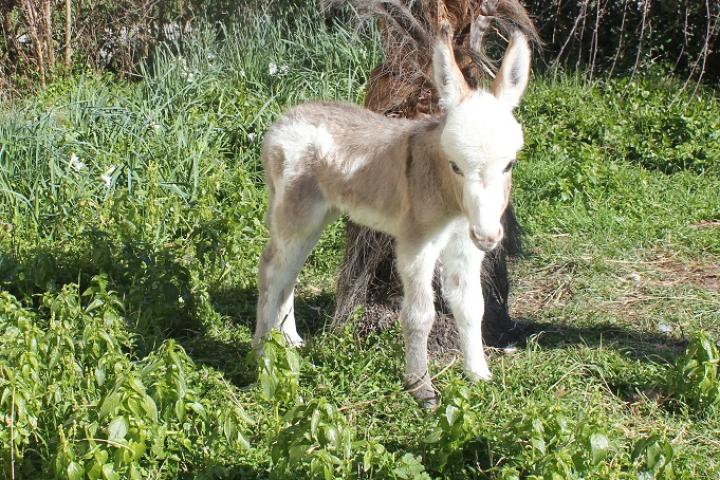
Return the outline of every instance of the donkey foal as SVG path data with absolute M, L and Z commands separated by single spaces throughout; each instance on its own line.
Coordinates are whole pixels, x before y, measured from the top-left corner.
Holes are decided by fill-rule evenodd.
M 424 407 L 433 405 L 436 397 L 428 371 L 427 340 L 434 318 L 432 279 L 436 261 L 441 260 L 443 291 L 452 310 L 460 334 L 465 370 L 471 380 L 491 379 L 484 353 L 481 332 L 484 305 L 479 273 L 484 254 L 497 246 L 504 235 L 500 220 L 509 200 L 512 166 L 523 142 L 522 129 L 511 113 L 525 91 L 530 69 L 530 51 L 525 36 L 514 32 L 490 91 L 470 89 L 456 63 L 447 26 L 435 43 L 433 53 L 434 78 L 444 115 L 426 120 L 391 119 L 353 105 L 336 103 L 308 103 L 295 107 L 273 125 L 265 136 L 262 157 L 269 193 L 268 225 L 271 239 L 261 257 L 259 272 L 259 294 L 255 340 L 257 344 L 273 328 L 280 328 L 293 346 L 303 344 L 296 328 L 293 305 L 294 288 L 298 273 L 325 226 L 344 212 L 354 221 L 393 236 L 396 240 L 397 265 L 404 291 L 401 321 L 406 350 L 405 385 Z

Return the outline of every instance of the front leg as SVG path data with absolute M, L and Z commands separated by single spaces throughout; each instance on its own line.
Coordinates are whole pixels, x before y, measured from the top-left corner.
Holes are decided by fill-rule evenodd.
M 462 222 L 455 230 L 441 254 L 443 293 L 451 308 L 459 333 L 462 351 L 464 356 L 464 368 L 467 376 L 474 381 L 491 379 L 491 374 L 486 361 L 481 330 L 484 311 L 484 303 L 479 272 L 485 254 L 475 247 L 468 234 L 468 226 L 467 222 Z
M 406 367 L 405 378 L 405 386 L 414 398 L 425 408 L 437 405 L 437 395 L 432 383 L 428 368 L 427 342 L 435 317 L 432 283 L 433 273 L 439 251 L 437 245 L 432 242 L 418 243 L 405 242 L 398 240 L 396 249 L 398 271 L 402 282 L 404 295 L 400 319 L 404 338 Z

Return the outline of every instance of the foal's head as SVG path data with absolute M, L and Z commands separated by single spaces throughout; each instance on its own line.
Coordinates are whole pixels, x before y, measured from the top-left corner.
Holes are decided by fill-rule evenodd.
M 461 208 L 470 225 L 469 234 L 476 247 L 487 252 L 496 247 L 502 239 L 503 231 L 500 219 L 509 201 L 512 169 L 517 154 L 523 144 L 523 136 L 521 127 L 512 114 L 513 108 L 517 106 L 528 82 L 530 63 L 530 50 L 526 39 L 521 33 L 513 33 L 500 68 L 489 91 L 470 88 L 456 64 L 449 36 L 437 42 L 434 50 L 433 63 L 435 82 L 439 94 L 441 106 L 446 110 L 447 115 L 441 136 L 441 148 L 447 162 L 448 172 L 458 184 L 462 193 Z

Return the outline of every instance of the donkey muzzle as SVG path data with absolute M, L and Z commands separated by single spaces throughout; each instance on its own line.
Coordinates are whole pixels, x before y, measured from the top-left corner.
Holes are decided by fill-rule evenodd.
M 500 226 L 496 233 L 492 235 L 485 234 L 478 228 L 474 226 L 470 226 L 470 237 L 477 248 L 486 253 L 491 251 L 499 245 L 504 233 L 502 226 Z

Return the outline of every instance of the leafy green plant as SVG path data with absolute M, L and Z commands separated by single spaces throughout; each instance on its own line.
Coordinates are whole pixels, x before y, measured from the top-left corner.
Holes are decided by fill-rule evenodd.
M 611 443 L 598 418 L 590 418 L 574 421 L 558 406 L 532 404 L 503 426 L 502 431 L 487 431 L 481 415 L 473 405 L 472 394 L 465 388 L 455 389 L 435 414 L 435 426 L 425 441 L 429 446 L 428 456 L 437 472 L 446 471 L 450 466 L 473 465 L 480 471 L 495 472 L 499 478 L 510 480 L 522 478 L 541 479 L 607 478 L 613 470 L 610 463 Z
M 286 406 L 290 406 L 298 401 L 302 401 L 298 396 L 299 379 L 302 359 L 295 349 L 289 347 L 283 333 L 278 330 L 273 329 L 265 338 L 259 360 L 259 366 L 258 381 L 261 387 L 262 398 L 269 402 Z
M 357 440 L 356 428 L 350 425 L 342 411 L 321 397 L 293 407 L 283 418 L 284 426 L 271 445 L 272 471 L 272 478 L 285 478 L 289 475 L 301 475 L 305 478 L 315 478 L 329 480 L 337 478 L 352 478 L 356 471 L 369 478 L 385 478 L 393 480 L 430 480 L 420 457 L 408 452 L 404 453 L 389 452 L 381 443 L 373 440 Z
M 694 335 L 689 344 L 685 353 L 677 359 L 669 379 L 669 391 L 676 398 L 701 412 L 720 404 L 720 379 L 718 373 L 720 366 L 720 355 L 717 347 L 705 332 L 700 331 Z
M 400 452 L 388 452 L 381 443 L 372 441 L 367 441 L 360 444 L 361 449 L 366 450 L 362 456 L 362 472 L 370 478 L 385 478 L 395 480 L 430 480 L 431 478 L 427 472 L 420 456 L 409 452 L 404 453 Z
M 285 426 L 278 435 L 272 446 L 271 453 L 273 464 L 272 472 L 275 478 L 284 478 L 288 475 L 306 472 L 307 478 L 317 478 L 330 479 L 348 476 L 353 468 L 355 433 L 341 413 L 324 398 L 318 398 L 297 406 L 288 412 L 283 419 Z
M 632 459 L 638 470 L 638 480 L 655 480 L 672 479 L 676 478 L 672 463 L 675 453 L 673 446 L 665 439 L 659 435 L 655 434 L 648 437 L 638 440 L 635 445 L 632 452 Z
M 33 314 L 6 292 L 0 293 L 0 331 L 4 339 L 0 352 L 0 410 L 9 414 L 8 422 L 0 425 L 1 455 L 7 459 L 11 448 L 19 471 L 29 476 L 52 467 L 57 478 L 145 478 L 169 461 L 178 468 L 193 451 L 195 442 L 213 441 L 218 449 L 247 449 L 251 446 L 242 431 L 250 421 L 241 406 L 219 407 L 216 403 L 220 398 L 198 388 L 200 376 L 193 363 L 176 342 L 167 339 L 154 353 L 139 361 L 129 358 L 124 350 L 132 346 L 132 336 L 127 332 L 119 298 L 109 289 L 105 278 L 96 276 L 83 294 L 79 296 L 76 285 L 66 285 L 59 294 L 43 296 L 43 315 Z
M 478 463 L 479 457 L 483 457 L 482 463 L 487 464 L 486 456 L 487 441 L 480 436 L 480 420 L 478 414 L 470 403 L 470 393 L 468 389 L 462 387 L 446 393 L 447 400 L 439 407 L 435 414 L 435 425 L 425 440 L 428 447 L 428 456 L 435 470 L 441 471 L 449 465 L 458 465 Z
M 519 422 L 514 432 L 520 442 L 525 443 L 526 447 L 518 457 L 501 470 L 503 476 L 513 477 L 510 472 L 525 472 L 528 478 L 540 479 L 605 478 L 614 470 L 607 462 L 611 451 L 610 441 L 597 419 L 583 419 L 575 423 L 564 413 L 550 411 L 543 415 L 540 411 L 523 422 Z

